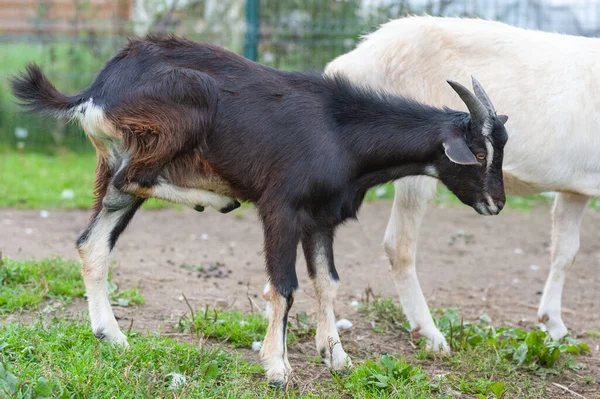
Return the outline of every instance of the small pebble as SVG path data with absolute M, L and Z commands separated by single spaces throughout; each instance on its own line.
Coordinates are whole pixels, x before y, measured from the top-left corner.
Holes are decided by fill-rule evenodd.
M 514 283 L 512 284 L 517 284 L 521 281 L 517 278 L 513 278 L 512 282 Z
M 351 303 L 352 306 L 354 307 L 358 307 L 360 304 L 360 302 L 356 300 L 353 300 Z
M 537 271 L 539 268 L 539 266 L 535 265 L 530 265 L 530 269 L 534 271 Z
M 29 234 L 28 235 L 33 233 L 33 229 L 29 228 L 26 228 L 25 230 L 25 234 Z
M 347 319 L 339 319 L 336 323 L 337 328 L 341 330 L 345 330 L 350 329 L 353 325 L 351 321 Z
M 253 343 L 252 341 L 252 345 L 251 347 L 254 352 L 259 352 L 261 350 L 262 346 L 262 342 L 258 341 L 254 341 Z
M 520 248 L 515 248 L 514 251 L 514 253 L 519 255 L 522 254 L 523 254 L 523 250 Z
M 200 238 L 203 240 L 208 240 L 209 238 L 208 234 L 204 233 L 203 233 Z
M 40 213 L 40 217 L 44 218 L 48 218 L 49 216 L 49 212 L 46 210 L 41 210 Z

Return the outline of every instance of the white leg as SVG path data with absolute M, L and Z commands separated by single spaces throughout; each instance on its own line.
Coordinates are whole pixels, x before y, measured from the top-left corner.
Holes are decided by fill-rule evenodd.
M 569 193 L 557 193 L 552 213 L 553 218 L 552 233 L 551 266 L 539 307 L 538 314 L 540 321 L 545 323 L 552 338 L 557 340 L 569 333 L 561 318 L 561 300 L 566 271 L 573 263 L 579 249 L 580 229 L 583 214 L 590 197 Z
M 270 287 L 270 291 L 263 293 L 263 297 L 268 301 L 270 307 L 269 318 L 269 323 L 260 353 L 260 357 L 264 368 L 266 371 L 267 380 L 273 385 L 278 386 L 284 384 L 289 380 L 292 370 L 287 357 L 286 338 L 286 329 L 287 315 L 289 308 L 288 300 L 279 294 L 275 289 Z
M 426 211 L 428 201 L 435 195 L 437 181 L 428 177 L 409 177 L 396 182 L 394 203 L 384 239 L 384 247 L 391 264 L 390 270 L 399 294 L 404 313 L 410 323 L 414 335 L 423 336 L 427 341 L 427 348 L 434 351 L 450 351 L 445 339 L 434 323 L 419 283 L 415 266 L 418 235 L 423 217 Z
M 118 210 L 110 211 L 104 208 L 100 211 L 88 228 L 78 240 L 78 249 L 82 264 L 82 272 L 88 300 L 89 313 L 93 332 L 97 338 L 104 338 L 110 343 L 127 346 L 127 340 L 125 336 L 120 330 L 110 305 L 107 281 L 110 251 L 116 240 L 135 212 L 141 204 L 141 200 L 137 200 Z
M 334 305 L 339 285 L 339 278 L 334 265 L 332 244 L 333 238 L 333 232 L 321 234 L 313 234 L 302 241 L 309 274 L 313 282 L 318 304 L 316 342 L 317 349 L 322 359 L 329 368 L 339 371 L 351 366 L 351 362 L 344 350 L 337 329 L 334 309 Z

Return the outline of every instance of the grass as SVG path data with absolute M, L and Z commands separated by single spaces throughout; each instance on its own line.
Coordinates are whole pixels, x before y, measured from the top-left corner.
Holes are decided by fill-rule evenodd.
M 206 309 L 194 312 L 192 316 L 180 318 L 178 326 L 179 331 L 189 332 L 209 338 L 214 338 L 220 341 L 231 343 L 234 348 L 252 348 L 253 342 L 262 342 L 267 330 L 267 321 L 263 314 L 254 314 L 248 315 L 235 310 Z M 315 325 L 305 312 L 300 312 L 288 319 L 287 342 L 289 346 L 297 342 L 311 340 L 315 334 Z
M 412 361 L 397 355 L 367 354 L 360 359 L 353 356 L 354 366 L 349 373 L 326 375 L 306 386 L 296 385 L 284 395 L 267 387 L 261 366 L 226 349 L 222 344 L 228 342 L 237 348 L 248 348 L 253 342 L 262 340 L 267 325 L 263 315 L 246 314 L 233 310 L 204 309 L 180 320 L 179 329 L 192 332 L 184 343 L 161 335 L 143 335 L 134 331 L 129 333 L 130 349 L 115 348 L 94 338 L 86 321 L 63 320 L 39 318 L 30 325 L 10 323 L 0 326 L 0 397 L 30 398 L 161 397 L 194 398 L 266 398 L 275 397 L 298 398 L 454 398 L 459 393 L 474 398 L 538 398 L 547 396 L 545 381 L 548 375 L 563 373 L 566 369 L 579 370 L 572 357 L 564 355 L 571 352 L 575 355 L 582 353 L 588 348 L 573 341 L 566 341 L 556 344 L 549 342 L 541 331 L 493 328 L 486 317 L 475 323 L 464 322 L 454 310 L 435 313 L 438 326 L 453 348 L 453 355 L 441 357 L 418 349 Z M 399 310 L 391 300 L 377 299 L 361 308 L 367 318 L 377 318 L 378 323 L 401 330 L 406 328 L 405 321 L 398 317 Z M 314 337 L 313 322 L 307 317 L 299 314 L 290 324 L 290 345 Z M 206 337 L 215 338 L 219 343 L 204 341 Z M 553 348 L 559 348 L 559 355 L 554 359 Z M 525 344 L 526 351 L 519 350 Z
M 54 155 L 34 153 L 24 153 L 13 151 L 0 152 L 0 190 L 3 194 L 0 198 L 0 207 L 11 207 L 21 209 L 61 209 L 90 208 L 93 201 L 94 173 L 95 167 L 95 154 L 90 152 L 74 153 L 67 152 Z M 536 195 L 525 197 L 507 196 L 507 207 L 515 209 L 530 209 L 541 203 L 547 204 L 551 203 L 551 198 L 543 195 Z M 370 190 L 365 197 L 368 202 L 380 199 L 393 199 L 394 192 L 393 183 L 388 183 Z M 436 204 L 446 206 L 461 205 L 460 201 L 448 190 L 440 184 Z M 144 204 L 144 209 L 159 209 L 173 207 L 177 209 L 183 208 L 163 201 L 151 199 Z M 590 206 L 600 210 L 600 199 L 593 199 Z
M 72 260 L 65 260 L 56 257 L 40 260 L 22 260 L 0 259 L 0 314 L 18 311 L 36 309 L 48 299 L 68 303 L 75 297 L 83 297 L 85 293 L 84 285 L 81 276 L 79 263 Z M 119 290 L 115 284 L 110 282 L 109 287 L 111 302 L 119 306 L 128 306 L 143 303 L 144 299 L 141 293 L 137 288 L 125 290 Z
M 69 320 L 53 319 L 45 322 L 40 319 L 30 326 L 11 323 L 0 327 L 0 397 L 29 398 L 84 398 L 107 397 L 132 398 L 142 397 L 213 398 L 259 398 L 282 397 L 281 393 L 268 388 L 260 366 L 217 346 L 203 345 L 199 342 L 183 343 L 167 337 L 155 335 L 145 336 L 135 332 L 129 333 L 130 349 L 115 348 L 95 339 L 86 323 Z M 349 374 L 335 374 L 311 387 L 308 392 L 300 393 L 293 389 L 285 393 L 287 398 L 311 398 L 318 397 L 343 398 L 353 397 L 384 398 L 452 398 L 453 385 L 459 386 L 462 392 L 498 392 L 505 386 L 493 381 L 467 382 L 463 380 L 460 385 L 445 377 L 440 379 L 431 376 L 419 366 L 393 355 L 384 355 L 358 363 Z
M 94 174 L 96 159 L 94 153 L 85 152 L 81 153 L 64 153 L 53 156 L 36 153 L 20 153 L 12 151 L 0 153 L 0 200 L 0 207 L 12 207 L 20 209 L 90 208 L 93 202 Z M 152 199 L 146 202 L 143 208 L 150 209 L 160 209 L 174 206 L 166 202 Z
M 256 377 L 261 371 L 260 367 L 245 361 L 239 356 L 225 352 L 219 348 L 207 349 L 195 344 L 181 343 L 169 338 L 156 336 L 145 337 L 135 333 L 129 335 L 130 348 L 126 350 L 112 347 L 95 339 L 86 323 L 53 320 L 48 322 L 39 321 L 32 325 L 19 325 L 13 323 L 0 327 L 0 397 L 27 398 L 51 397 L 56 398 L 130 398 L 149 397 L 255 398 L 251 387 L 269 392 L 261 379 Z
M 450 371 L 445 377 L 446 382 L 456 391 L 473 395 L 479 398 L 496 397 L 540 398 L 544 396 L 544 387 L 534 376 L 544 379 L 549 375 L 558 375 L 567 370 L 578 372 L 582 366 L 576 363 L 573 356 L 589 353 L 589 347 L 585 344 L 568 337 L 558 342 L 553 341 L 547 333 L 540 330 L 527 331 L 514 327 L 493 327 L 488 315 L 483 315 L 477 323 L 463 320 L 455 309 L 444 311 L 435 311 L 433 315 L 437 326 L 446 338 L 452 350 L 452 355 L 437 358 L 434 354 L 421 350 L 416 352 L 417 358 L 441 360 Z M 401 310 L 392 300 L 373 296 L 373 300 L 365 301 L 358 310 L 374 322 L 374 332 L 401 331 L 408 333 L 411 329 L 409 324 L 402 316 Z M 423 348 L 425 343 L 422 338 L 418 343 Z

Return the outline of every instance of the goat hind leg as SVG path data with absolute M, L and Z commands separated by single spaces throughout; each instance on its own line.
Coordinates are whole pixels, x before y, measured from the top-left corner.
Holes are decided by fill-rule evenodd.
M 76 242 L 82 265 L 82 274 L 88 300 L 88 306 L 93 334 L 100 339 L 104 339 L 113 344 L 127 346 L 127 338 L 120 330 L 110 304 L 107 281 L 109 265 L 109 255 L 117 239 L 142 203 L 144 199 L 132 198 L 124 194 L 122 198 L 114 198 L 120 195 L 117 191 L 109 190 L 104 198 L 112 207 L 102 206 L 89 225 Z M 116 208 L 117 204 L 121 204 L 121 208 Z
M 579 249 L 580 229 L 583 214 L 590 197 L 569 193 L 557 193 L 552 212 L 553 221 L 552 230 L 551 269 L 547 279 L 538 310 L 538 318 L 545 323 L 552 338 L 557 340 L 567 335 L 568 331 L 561 317 L 561 308 L 562 294 L 566 271 L 573 263 Z
M 436 181 L 428 177 L 409 177 L 395 182 L 395 197 L 384 240 L 384 247 L 390 262 L 390 270 L 396 286 L 404 313 L 410 323 L 414 336 L 424 337 L 427 341 L 426 346 L 429 350 L 446 352 L 450 349 L 444 337 L 435 325 L 419 283 L 416 271 L 416 260 L 417 242 L 420 228 L 429 200 L 435 195 Z
M 316 340 L 317 349 L 322 359 L 329 368 L 337 371 L 341 371 L 352 365 L 350 360 L 343 348 L 337 329 L 334 310 L 334 304 L 339 286 L 339 278 L 334 264 L 333 251 L 333 231 L 314 233 L 302 239 L 302 243 L 310 277 L 313 283 L 318 303 L 318 310 Z

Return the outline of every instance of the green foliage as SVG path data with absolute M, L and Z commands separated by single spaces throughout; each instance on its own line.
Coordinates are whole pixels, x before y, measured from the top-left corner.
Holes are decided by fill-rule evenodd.
M 207 309 L 200 311 L 196 311 L 192 317 L 182 317 L 179 321 L 179 330 L 182 331 L 202 334 L 203 336 L 229 342 L 236 348 L 250 348 L 255 341 L 262 341 L 266 332 L 267 322 L 263 315 L 259 314 L 248 315 L 236 310 Z
M 81 275 L 79 262 L 72 260 L 66 260 L 56 257 L 38 260 L 13 260 L 8 258 L 0 259 L 0 314 L 14 311 L 35 309 L 46 299 L 60 300 L 62 302 L 70 302 L 73 297 L 84 297 L 85 289 Z M 114 305 L 125 306 L 144 303 L 144 299 L 141 292 L 136 288 L 118 292 L 116 285 L 109 281 L 110 295 L 111 301 Z
M 267 321 L 263 314 L 246 314 L 236 310 L 206 309 L 194 312 L 193 317 L 184 317 L 180 318 L 178 327 L 180 331 L 199 333 L 206 337 L 212 338 L 231 343 L 234 348 L 251 348 L 253 342 L 262 342 L 267 330 Z M 305 312 L 298 312 L 295 317 L 290 316 L 288 320 L 287 341 L 289 345 L 311 339 L 315 336 L 315 327 L 313 323 Z
M 80 208 L 91 208 L 93 201 L 93 196 L 96 159 L 94 153 L 63 153 L 53 156 L 35 153 L 22 153 L 11 151 L 0 153 L 0 207 L 11 207 L 23 209 Z M 163 201 L 155 200 L 149 200 L 144 203 L 144 209 L 157 209 L 170 207 L 181 208 Z
M 67 301 L 74 297 L 83 297 L 85 291 L 80 273 L 80 265 L 74 261 L 65 261 L 55 257 L 50 259 L 20 261 L 8 259 L 0 260 L 0 313 L 10 312 L 23 309 L 33 309 L 40 305 L 46 298 L 59 299 Z
M 513 362 L 519 367 L 524 367 L 534 371 L 538 370 L 542 373 L 556 366 L 561 354 L 570 354 L 579 355 L 589 351 L 589 347 L 584 343 L 579 343 L 571 338 L 564 339 L 560 342 L 555 342 L 545 331 L 535 330 L 528 332 L 516 327 L 506 327 L 496 328 L 488 324 L 490 321 L 487 315 L 482 316 L 478 323 L 464 321 L 459 315 L 457 309 L 451 309 L 441 313 L 437 321 L 437 326 L 446 338 L 452 350 L 457 351 L 480 345 L 490 345 Z
M 409 326 L 400 307 L 395 304 L 393 298 L 383 298 L 379 296 L 373 296 L 369 300 L 370 290 L 367 291 L 367 301 L 359 304 L 358 310 L 366 316 L 374 323 L 373 328 L 375 332 L 382 333 L 387 331 L 388 329 L 393 330 L 406 329 L 410 330 Z
M 384 398 L 429 398 L 434 397 L 438 398 L 453 397 L 443 393 L 438 382 L 432 381 L 426 373 L 420 367 L 409 364 L 403 359 L 398 359 L 389 355 L 383 355 L 378 361 L 368 360 L 354 368 L 350 376 L 345 380 L 340 379 L 339 383 L 343 385 L 345 391 L 353 397 Z
M 127 398 L 150 397 L 187 397 L 256 398 L 256 391 L 268 392 L 266 384 L 255 377 L 261 367 L 247 363 L 240 357 L 225 352 L 218 348 L 207 349 L 194 344 L 180 343 L 172 339 L 156 336 L 144 337 L 135 333 L 129 335 L 130 349 L 116 348 L 95 339 L 86 323 L 53 320 L 48 323 L 40 321 L 30 326 L 21 325 L 12 323 L 0 326 L 0 397 L 31 398 L 81 398 L 110 397 Z

